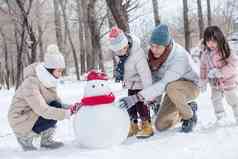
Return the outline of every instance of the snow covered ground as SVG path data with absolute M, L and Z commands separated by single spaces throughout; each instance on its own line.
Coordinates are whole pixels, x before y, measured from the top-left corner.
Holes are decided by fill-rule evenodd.
M 198 114 L 199 118 L 198 124 L 196 130 L 192 133 L 186 134 L 178 132 L 178 128 L 172 129 L 161 133 L 157 132 L 154 136 L 148 139 L 140 140 L 135 138 L 131 138 L 124 142 L 122 145 L 108 149 L 91 150 L 79 148 L 75 140 L 72 125 L 72 119 L 63 121 L 58 123 L 56 138 L 60 139 L 66 143 L 65 147 L 55 150 L 41 150 L 34 152 L 23 152 L 17 143 L 13 134 L 12 133 L 7 121 L 7 113 L 10 102 L 15 90 L 8 91 L 0 91 L 0 113 L 1 111 L 0 120 L 0 159 L 49 159 L 59 159 L 63 158 L 72 159 L 130 159 L 134 158 L 139 159 L 151 158 L 166 159 L 200 159 L 204 158 L 227 159 L 237 159 L 238 157 L 237 145 L 238 137 L 238 126 L 234 125 L 234 121 L 230 107 L 225 107 L 229 116 L 227 120 L 227 124 L 233 123 L 233 125 L 218 127 L 211 126 L 215 123 L 215 118 L 210 100 L 209 101 L 210 94 L 208 93 L 201 94 L 198 100 L 199 106 Z M 70 103 L 81 99 L 85 82 L 68 82 L 60 85 L 59 92 L 64 101 Z M 120 85 L 110 82 L 108 83 L 118 98 L 126 95 L 126 91 L 123 91 Z

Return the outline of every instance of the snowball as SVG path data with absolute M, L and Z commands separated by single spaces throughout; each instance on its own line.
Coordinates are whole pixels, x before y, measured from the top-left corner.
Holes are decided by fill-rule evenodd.
M 129 130 L 129 126 L 130 122 L 128 113 L 118 108 L 113 104 L 113 105 L 109 104 L 110 105 L 106 104 L 103 105 L 91 107 L 82 107 L 79 111 L 75 116 L 74 121 L 74 128 L 76 139 L 81 147 L 92 149 L 95 148 L 103 148 L 115 146 L 121 144 L 127 137 Z

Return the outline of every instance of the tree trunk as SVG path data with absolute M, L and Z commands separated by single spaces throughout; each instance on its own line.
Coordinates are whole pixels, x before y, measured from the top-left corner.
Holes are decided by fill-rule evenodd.
M 86 53 L 84 39 L 85 34 L 84 36 L 83 20 L 83 16 L 82 5 L 81 5 L 79 0 L 76 0 L 77 6 L 78 23 L 79 24 L 78 28 L 79 26 L 79 40 L 80 54 L 81 74 L 82 74 L 86 72 L 86 62 L 85 64 L 86 57 L 85 59 Z
M 94 68 L 95 64 L 94 59 L 92 52 L 93 48 L 92 47 L 91 34 L 89 26 L 89 17 L 88 12 L 89 8 L 88 4 L 89 6 L 89 1 L 81 1 L 82 8 L 83 14 L 83 22 L 85 37 L 85 42 L 86 46 L 85 44 L 86 56 L 86 71 L 88 71 Z
M 22 27 L 22 29 L 20 39 L 20 44 L 16 43 L 17 47 L 17 68 L 16 83 L 16 90 L 19 87 L 22 80 L 23 66 L 22 57 L 25 37 L 25 25 L 23 22 Z M 15 34 L 16 42 L 17 40 L 18 37 L 17 34 Z
M 187 0 L 183 0 L 183 9 L 184 25 L 185 41 L 185 47 L 188 52 L 191 46 L 190 39 L 191 41 L 190 36 L 190 30 L 189 25 L 188 10 L 188 5 L 187 1 L 188 2 Z
M 67 29 L 68 31 L 68 37 L 72 52 L 73 52 L 73 56 L 74 60 L 75 68 L 77 80 L 80 80 L 80 74 L 78 60 L 77 53 L 75 48 L 73 42 L 69 29 Z
M 56 36 L 57 45 L 58 45 L 60 52 L 64 54 L 64 57 L 67 57 L 66 50 L 67 33 L 66 28 L 64 30 L 64 36 L 63 38 L 62 23 L 61 14 L 61 10 L 65 10 L 62 7 L 60 11 L 60 1 L 63 1 L 61 0 L 55 0 L 53 1 L 54 3 L 54 19 Z M 65 59 L 66 68 L 64 73 L 67 75 L 68 71 L 68 67 L 67 67 L 68 65 L 67 58 L 65 58 L 66 60 Z
M 39 54 L 38 58 L 41 62 L 44 61 L 44 56 L 45 52 L 44 54 L 43 44 L 44 46 L 42 37 L 43 35 L 42 20 L 42 16 L 41 16 L 42 14 L 41 7 L 37 7 L 36 9 L 37 21 L 36 19 L 37 23 L 38 41 L 38 45 L 39 43 L 38 48 L 39 53 L 38 56 Z M 41 5 L 40 1 L 36 1 L 36 5 L 39 6 Z
M 88 11 L 89 29 L 90 27 L 91 37 L 92 45 L 93 49 L 92 52 L 94 56 L 93 55 L 94 60 L 93 58 L 94 64 L 98 60 L 99 66 L 99 67 L 103 72 L 104 70 L 104 69 L 102 53 L 100 41 L 100 33 L 98 29 L 97 28 L 97 23 L 95 10 L 95 6 L 96 0 L 89 0 Z M 97 58 L 98 56 L 98 59 Z
M 198 14 L 198 18 L 199 32 L 199 38 L 202 39 L 203 37 L 204 25 L 203 14 L 202 9 L 201 0 L 197 0 Z
M 60 13 L 59 2 L 59 0 L 53 0 L 54 4 L 54 21 L 55 25 L 56 37 L 57 44 L 59 48 L 59 49 L 63 54 L 64 52 L 63 40 L 62 29 L 62 25 Z
M 44 55 L 45 55 L 43 47 L 43 40 L 42 39 L 43 31 L 40 23 L 38 22 L 37 26 L 38 28 L 39 40 L 38 38 L 39 44 L 39 59 L 41 62 L 44 61 Z
M 3 85 L 2 81 L 3 73 L 2 75 L 2 70 L 1 61 L 0 64 L 0 90 L 1 90 L 3 86 L 1 85 Z
M 155 26 L 159 25 L 160 23 L 159 9 L 158 4 L 158 0 L 152 0 L 153 8 L 154 20 Z
M 71 49 L 73 53 L 75 68 L 77 79 L 78 80 L 80 80 L 80 76 L 79 69 L 78 60 L 76 50 L 74 45 L 73 42 L 69 28 L 68 19 L 66 13 L 66 2 L 64 5 L 62 0 L 59 0 L 60 5 L 62 10 L 64 22 L 65 28 L 66 33 L 67 31 L 67 35 L 71 48 Z
M 127 11 L 127 6 L 124 4 L 123 6 L 123 0 L 106 0 L 108 6 L 116 22 L 117 26 L 121 29 L 126 32 L 130 32 L 129 25 L 129 19 Z
M 7 43 L 6 39 L 7 40 L 4 32 L 1 27 L 0 29 L 0 33 L 2 37 L 3 43 L 3 50 L 5 51 L 3 51 L 5 54 L 5 71 L 6 73 L 5 78 L 5 82 L 8 90 L 9 88 L 10 90 L 10 71 L 9 67 L 8 63 L 9 65 L 8 56 L 8 50 Z
M 25 6 L 25 2 L 24 2 L 20 0 L 16 0 L 16 3 L 20 10 L 19 10 L 20 12 L 22 23 L 26 24 L 25 25 L 26 33 L 28 34 L 29 40 L 27 40 L 28 49 L 29 47 L 30 49 L 30 63 L 34 63 L 36 61 L 37 53 L 36 48 L 37 50 L 37 42 L 35 34 L 33 30 L 33 27 L 30 21 L 29 16 L 32 6 L 32 4 L 34 0 L 30 0 L 28 1 L 29 3 L 27 7 Z
M 4 88 L 4 74 L 2 64 L 0 61 L 0 90 Z
M 210 0 L 207 0 L 207 14 L 208 26 L 211 26 L 212 22 L 211 13 L 211 9 Z
M 10 56 L 11 62 L 11 85 L 14 86 L 15 84 L 15 70 L 14 61 L 14 57 L 12 56 Z
M 26 28 L 27 27 L 29 38 L 30 36 L 29 46 L 31 53 L 31 58 L 30 62 L 31 64 L 35 62 L 36 62 L 37 52 L 37 42 L 36 37 L 34 33 L 33 29 L 27 18 L 28 17 L 25 17 L 27 21 L 26 24 L 27 24 Z

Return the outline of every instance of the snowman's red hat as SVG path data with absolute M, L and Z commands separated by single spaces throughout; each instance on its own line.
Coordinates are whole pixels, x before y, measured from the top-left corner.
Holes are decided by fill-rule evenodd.
M 108 80 L 108 79 L 107 75 L 103 72 L 99 72 L 95 70 L 92 70 L 88 72 L 87 77 L 87 81 L 96 80 Z

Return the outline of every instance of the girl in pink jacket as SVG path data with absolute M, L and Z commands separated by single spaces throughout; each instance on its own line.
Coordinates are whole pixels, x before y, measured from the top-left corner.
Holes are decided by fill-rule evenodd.
M 205 46 L 201 56 L 200 71 L 200 75 L 202 86 L 205 89 L 208 82 L 211 87 L 211 91 L 212 96 L 211 97 L 214 109 L 218 122 L 225 116 L 225 112 L 224 107 L 222 101 L 224 96 L 227 103 L 232 106 L 233 112 L 237 122 L 238 122 L 238 76 L 237 68 L 238 64 L 238 59 L 237 55 L 231 52 L 230 48 L 221 30 L 216 26 L 210 26 L 205 29 L 204 36 L 203 45 Z

